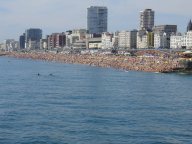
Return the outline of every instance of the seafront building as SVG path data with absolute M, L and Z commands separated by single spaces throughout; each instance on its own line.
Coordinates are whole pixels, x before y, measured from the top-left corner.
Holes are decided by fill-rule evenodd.
M 140 12 L 140 30 L 152 30 L 153 26 L 154 28 L 154 24 L 155 12 L 151 9 L 145 9 L 145 10 Z
M 183 37 L 183 41 L 182 39 L 183 43 L 183 47 L 187 49 L 192 49 L 192 31 L 188 31 Z
M 118 37 L 118 47 L 120 48 L 124 48 L 133 49 L 137 48 L 137 30 L 134 30 L 130 31 L 123 31 L 119 32 Z
M 85 49 L 86 47 L 86 40 L 87 30 L 85 29 L 74 29 L 72 32 L 71 36 L 77 38 L 72 42 L 74 43 L 71 43 L 74 49 L 80 49 L 78 48 L 82 49 Z
M 118 42 L 119 31 L 118 31 L 114 33 L 113 36 L 113 41 L 112 39 L 113 43 L 113 47 L 114 49 L 118 49 L 118 45 L 119 41 Z
M 8 39 L 4 40 L 4 42 L 2 44 L 1 50 L 2 49 L 4 51 L 13 51 L 18 49 L 19 47 L 19 42 L 14 40 L 15 39 Z
M 181 33 L 175 33 L 171 35 L 170 40 L 170 46 L 171 48 L 175 48 L 180 49 L 180 48 L 187 49 L 192 49 L 192 24 L 191 20 L 190 20 L 187 26 L 187 31 L 186 33 L 182 35 Z
M 181 33 L 177 33 L 170 36 L 170 48 L 177 49 L 182 48 L 183 44 L 184 46 L 183 37 Z
M 93 6 L 92 6 L 87 9 L 87 25 L 88 33 L 91 34 L 102 34 L 103 32 L 107 32 L 108 28 L 108 11 L 107 7 Z
M 101 41 L 102 45 L 102 47 L 101 45 L 102 49 L 109 49 L 113 48 L 114 44 L 114 38 L 113 40 L 114 35 L 113 34 L 108 32 L 106 32 L 102 33 Z
M 40 47 L 40 39 L 42 39 L 42 30 L 38 28 L 29 28 L 31 29 L 27 29 L 25 32 L 25 48 L 30 49 L 39 49 Z
M 179 48 L 188 49 L 192 49 L 192 30 L 187 32 L 183 35 L 179 34 L 178 36 L 178 34 L 174 35 L 171 35 L 170 39 L 171 43 L 170 41 L 171 45 L 171 48 L 177 48 L 181 49 Z
M 148 41 L 147 35 L 147 31 L 143 30 L 139 30 L 137 33 L 137 48 L 139 49 L 143 49 L 149 47 L 147 46 L 148 44 L 147 39 Z
M 140 12 L 140 18 L 139 20 L 140 24 L 138 30 L 127 31 L 123 31 L 114 33 L 107 32 L 108 15 L 108 11 L 107 7 L 97 6 L 92 6 L 87 9 L 87 29 L 76 29 L 70 30 L 65 32 L 53 33 L 49 35 L 44 39 L 42 39 L 42 30 L 38 28 L 32 28 L 28 29 L 19 37 L 19 41 L 18 43 L 11 40 L 4 41 L 0 48 L 5 50 L 22 49 L 32 50 L 41 49 L 55 50 L 58 49 L 83 49 L 87 48 L 94 49 L 111 49 L 116 48 L 131 49 L 136 48 L 140 49 L 157 48 L 181 48 L 192 49 L 192 21 L 190 20 L 187 26 L 187 32 L 184 34 L 177 33 L 177 25 L 158 25 L 154 26 L 155 12 L 151 9 L 146 9 Z
M 171 47 L 168 45 L 169 41 L 168 43 L 169 38 L 167 34 L 166 36 L 166 33 L 155 33 L 154 36 L 154 47 L 157 48 L 164 48 L 162 49 L 167 48 Z
M 79 48 L 81 44 L 83 47 L 84 47 L 86 39 L 87 30 L 85 29 L 75 29 L 71 31 L 68 31 L 66 34 L 66 47 L 69 48 L 73 47 L 75 48 Z
M 47 50 L 48 48 L 48 44 L 47 39 L 40 39 L 40 49 L 43 50 Z
M 158 25 L 153 27 L 153 32 L 156 33 L 166 33 L 166 35 L 171 35 L 172 33 L 176 33 L 177 31 L 177 25 Z
M 47 36 L 47 47 L 48 49 L 59 48 L 63 48 L 66 44 L 66 37 L 65 33 L 52 33 L 52 34 Z
M 85 29 L 74 29 L 73 31 L 72 29 L 72 34 L 73 36 L 77 36 L 79 39 L 80 40 L 85 40 L 87 32 L 87 30 Z
M 137 37 L 137 48 L 139 49 L 154 48 L 154 33 L 151 31 L 140 30 L 139 32 L 138 30 Z
M 20 36 L 19 39 L 19 47 L 20 49 L 24 49 L 25 47 L 25 33 L 22 33 L 24 34 Z
M 74 44 L 73 42 L 73 47 L 71 48 L 76 49 L 86 49 L 86 41 L 84 40 L 77 40 Z
M 144 11 L 140 11 L 140 16 L 139 23 L 140 21 L 139 30 L 137 33 L 137 47 L 138 49 L 149 48 L 153 48 L 154 46 L 154 32 L 153 34 L 152 30 L 154 26 L 155 20 L 155 12 L 151 9 L 145 9 Z
M 102 48 L 102 39 L 101 34 L 87 34 L 86 37 L 86 48 L 91 49 L 98 49 Z
M 154 37 L 154 47 L 157 48 L 170 48 L 170 38 L 172 34 L 176 34 L 177 30 L 177 25 L 157 25 L 159 26 L 155 26 L 153 27 Z

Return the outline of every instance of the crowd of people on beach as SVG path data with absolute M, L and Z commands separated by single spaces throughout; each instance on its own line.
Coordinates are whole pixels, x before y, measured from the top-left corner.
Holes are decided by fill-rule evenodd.
M 106 55 L 100 54 L 65 54 L 61 53 L 39 52 L 11 52 L 7 55 L 12 56 L 18 58 L 26 58 L 42 60 L 51 61 L 55 61 L 67 63 L 85 64 L 93 66 L 106 67 L 111 67 L 116 69 L 129 70 L 139 71 L 154 72 L 171 72 L 184 67 L 180 61 L 176 54 L 171 54 L 166 52 L 162 52 L 154 50 L 151 50 L 145 51 L 141 51 L 135 52 L 133 56 L 118 55 L 110 54 Z

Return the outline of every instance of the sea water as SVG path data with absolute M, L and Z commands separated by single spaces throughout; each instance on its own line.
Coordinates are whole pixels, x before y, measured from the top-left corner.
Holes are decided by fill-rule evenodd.
M 0 143 L 3 144 L 192 144 L 192 75 L 184 74 L 168 74 L 125 71 L 109 68 L 91 67 L 86 65 L 68 64 L 25 59 L 19 59 L 4 57 L 0 57 Z

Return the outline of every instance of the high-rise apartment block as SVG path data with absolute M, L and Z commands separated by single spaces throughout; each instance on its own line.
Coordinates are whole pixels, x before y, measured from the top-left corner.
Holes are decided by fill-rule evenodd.
M 24 49 L 25 47 L 25 33 L 19 37 L 19 47 L 20 49 Z
M 31 49 L 35 49 L 40 48 L 40 40 L 42 37 L 42 30 L 37 28 L 29 28 L 31 29 L 27 29 L 25 32 L 25 47 Z
M 92 6 L 87 9 L 87 25 L 88 33 L 91 34 L 102 34 L 103 32 L 107 32 L 108 22 L 108 11 L 107 7 Z
M 29 40 L 34 41 L 38 41 L 39 42 L 42 37 L 42 30 L 41 29 L 33 28 L 29 28 L 31 29 L 27 29 L 25 33 L 25 39 L 27 43 Z
M 140 12 L 140 30 L 152 30 L 153 26 L 154 26 L 154 22 L 155 12 L 151 9 L 145 9 L 145 10 Z

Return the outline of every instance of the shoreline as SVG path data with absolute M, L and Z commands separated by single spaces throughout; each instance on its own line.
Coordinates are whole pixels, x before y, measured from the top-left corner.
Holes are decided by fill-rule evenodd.
M 5 53 L 1 53 L 0 55 L 5 55 L 11 57 L 19 58 L 32 59 L 38 60 L 53 61 L 57 61 L 62 63 L 77 64 L 83 64 L 93 66 L 113 68 L 122 70 L 131 71 L 139 71 L 150 72 L 169 73 L 174 72 L 185 71 L 186 67 L 181 61 L 179 58 L 175 58 L 162 55 L 157 56 L 153 57 L 132 56 L 117 55 L 113 55 L 93 54 L 65 54 L 61 53 L 41 52 L 26 52 L 28 53 L 20 52 L 7 52 Z

